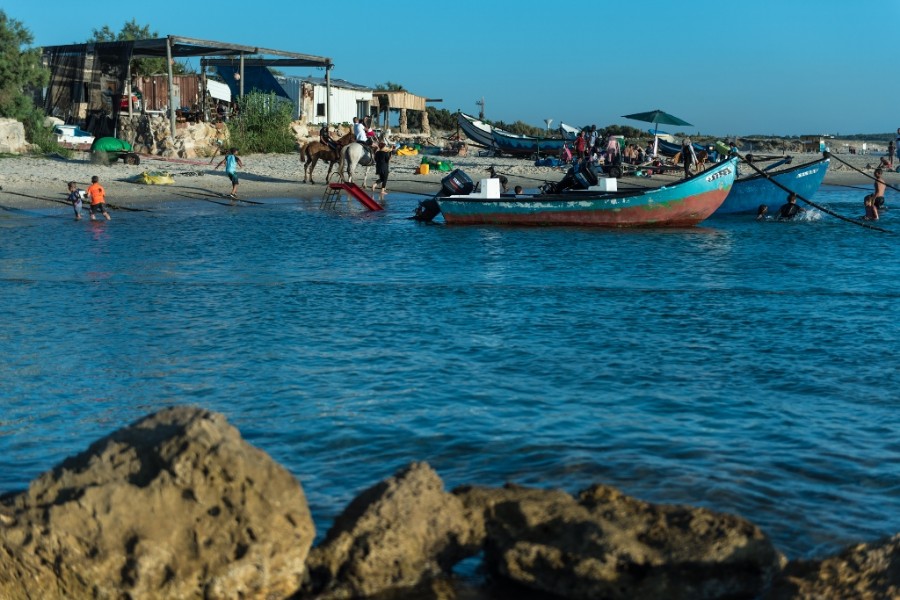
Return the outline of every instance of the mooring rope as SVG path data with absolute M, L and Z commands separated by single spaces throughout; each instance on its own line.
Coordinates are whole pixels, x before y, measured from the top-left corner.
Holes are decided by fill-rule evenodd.
M 771 175 L 755 166 L 752 162 L 748 161 L 739 153 L 735 153 L 741 160 L 759 174 L 765 177 L 772 183 L 783 190 L 789 193 L 795 194 L 797 198 L 809 205 L 825 213 L 847 222 L 866 228 L 885 233 L 895 233 L 892 231 L 888 230 L 872 225 L 868 223 L 846 217 L 835 212 L 804 197 L 773 179 Z M 831 155 L 827 152 L 823 155 L 827 158 Z
M 828 152 L 825 152 L 824 155 L 829 158 L 832 158 L 840 162 L 850 168 L 864 175 L 874 181 L 878 181 L 875 177 L 851 164 Z M 900 191 L 900 188 L 891 185 L 884 182 L 887 187 L 896 191 Z

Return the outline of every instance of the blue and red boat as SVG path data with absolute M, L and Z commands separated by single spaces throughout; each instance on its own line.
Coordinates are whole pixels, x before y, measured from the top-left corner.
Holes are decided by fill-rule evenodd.
M 737 173 L 737 157 L 722 162 L 688 179 L 657 188 L 637 190 L 603 192 L 590 185 L 587 189 L 555 191 L 530 195 L 501 194 L 498 179 L 482 179 L 479 192 L 472 192 L 471 180 L 464 173 L 454 172 L 443 181 L 446 195 L 438 195 L 431 201 L 437 206 L 423 220 L 432 220 L 439 210 L 447 224 L 477 224 L 555 226 L 585 226 L 619 228 L 640 227 L 684 227 L 696 225 L 710 216 L 723 202 L 731 189 Z

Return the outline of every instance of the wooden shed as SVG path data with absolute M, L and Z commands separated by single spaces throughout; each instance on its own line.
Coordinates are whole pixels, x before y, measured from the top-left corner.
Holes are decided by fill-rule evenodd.
M 408 133 L 407 118 L 407 111 L 412 110 L 422 112 L 422 131 L 429 134 L 430 130 L 426 108 L 427 98 L 404 91 L 394 91 L 376 90 L 373 94 L 373 100 L 378 111 L 382 116 L 384 128 L 388 126 L 389 120 L 389 114 L 392 109 L 400 112 L 400 133 Z

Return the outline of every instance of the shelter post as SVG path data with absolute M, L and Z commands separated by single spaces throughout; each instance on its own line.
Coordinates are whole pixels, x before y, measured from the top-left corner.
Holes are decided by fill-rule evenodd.
M 173 58 L 172 49 L 173 41 L 171 35 L 167 37 L 166 49 L 167 63 L 169 108 L 170 126 L 171 135 L 174 140 L 176 134 L 176 115 L 174 106 L 175 102 L 173 71 Z
M 131 100 L 132 96 L 132 83 L 131 60 L 129 59 L 126 69 L 125 91 L 128 104 L 128 113 L 129 119 L 133 119 L 133 105 Z
M 330 108 L 331 94 L 331 88 L 330 71 L 334 65 L 328 64 L 325 69 L 326 95 L 326 125 L 329 125 L 331 122 L 331 112 Z
M 239 83 L 239 96 L 242 100 L 244 96 L 244 54 L 242 51 L 240 54 L 239 72 L 240 74 Z

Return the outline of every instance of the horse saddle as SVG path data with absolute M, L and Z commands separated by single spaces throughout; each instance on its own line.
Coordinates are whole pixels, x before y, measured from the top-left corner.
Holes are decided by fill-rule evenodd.
M 370 166 L 374 165 L 374 150 L 371 146 L 364 144 L 360 144 L 363 149 L 363 154 L 360 159 L 359 164 L 363 166 Z

